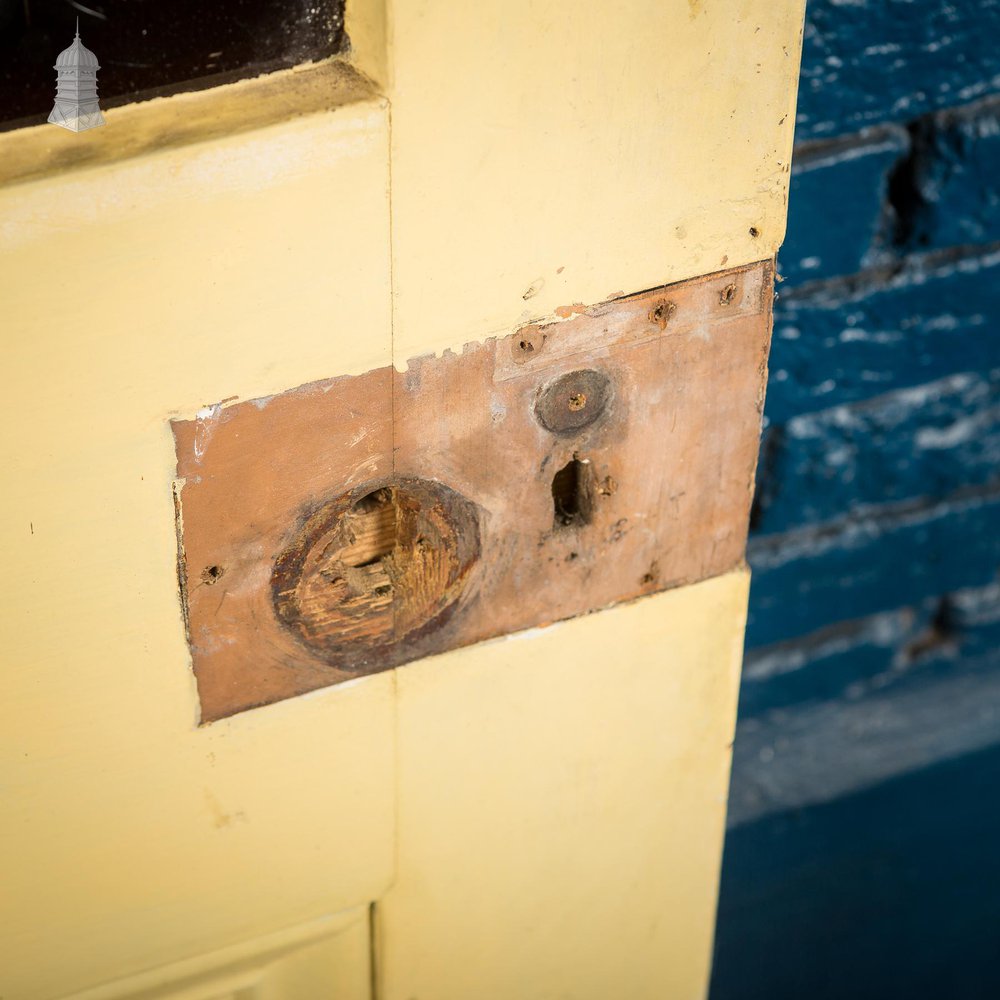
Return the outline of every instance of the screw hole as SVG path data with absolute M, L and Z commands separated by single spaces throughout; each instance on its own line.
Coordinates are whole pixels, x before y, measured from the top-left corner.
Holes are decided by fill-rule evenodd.
M 225 569 L 218 565 L 212 565 L 203 570 L 201 577 L 203 583 L 210 586 L 215 584 L 225 573 Z
M 580 392 L 570 395 L 568 402 L 568 408 L 572 411 L 578 411 L 584 408 L 587 402 L 587 398 L 585 393 Z
M 663 330 L 676 310 L 676 306 L 674 302 L 670 301 L 665 301 L 657 304 L 649 313 L 649 320 Z
M 752 238 L 756 238 L 760 235 L 759 230 L 755 227 L 750 227 L 749 234 Z
M 543 351 L 546 339 L 546 335 L 537 328 L 527 327 L 517 332 L 511 342 L 511 354 L 515 363 L 520 364 L 524 363 Z

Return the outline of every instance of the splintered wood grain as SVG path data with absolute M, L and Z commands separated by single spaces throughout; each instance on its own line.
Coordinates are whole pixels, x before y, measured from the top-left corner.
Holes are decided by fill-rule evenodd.
M 743 560 L 759 437 L 770 329 L 773 269 L 767 261 L 587 308 L 574 308 L 563 321 L 527 326 L 508 337 L 470 345 L 462 353 L 415 359 L 403 373 L 389 368 L 294 389 L 276 397 L 214 409 L 176 424 L 182 595 L 204 722 L 485 638 L 578 615 L 613 603 L 727 572 Z

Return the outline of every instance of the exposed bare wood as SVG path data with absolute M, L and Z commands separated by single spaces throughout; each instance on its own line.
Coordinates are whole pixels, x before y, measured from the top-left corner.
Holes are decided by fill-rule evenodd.
M 462 354 L 415 359 L 402 374 L 389 368 L 301 387 L 270 399 L 217 408 L 201 419 L 175 422 L 182 521 L 182 584 L 204 721 L 471 642 L 584 613 L 613 603 L 723 573 L 742 562 L 753 482 L 770 326 L 772 267 L 764 262 L 571 312 L 568 318 L 467 347 Z

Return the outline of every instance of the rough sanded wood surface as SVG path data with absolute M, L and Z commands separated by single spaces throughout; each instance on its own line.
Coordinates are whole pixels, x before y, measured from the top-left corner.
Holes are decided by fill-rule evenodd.
M 461 645 L 580 614 L 623 600 L 723 573 L 743 561 L 764 393 L 772 298 L 772 265 L 764 262 L 588 307 L 566 307 L 565 318 L 437 357 L 417 358 L 401 373 L 388 368 L 307 385 L 270 398 L 208 408 L 195 419 L 174 422 L 178 461 L 177 505 L 181 594 L 204 722 Z

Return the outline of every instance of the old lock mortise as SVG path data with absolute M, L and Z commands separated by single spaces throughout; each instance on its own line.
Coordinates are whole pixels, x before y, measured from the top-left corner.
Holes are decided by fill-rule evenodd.
M 405 372 L 386 367 L 300 386 L 266 399 L 241 401 L 172 423 L 177 449 L 175 500 L 181 604 L 204 723 L 481 640 L 560 620 L 729 570 L 743 559 L 766 369 L 773 268 L 765 261 L 625 297 L 495 340 L 471 343 L 459 354 L 411 359 Z

